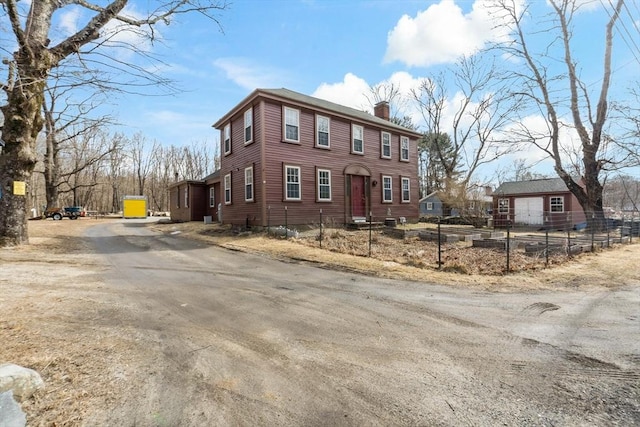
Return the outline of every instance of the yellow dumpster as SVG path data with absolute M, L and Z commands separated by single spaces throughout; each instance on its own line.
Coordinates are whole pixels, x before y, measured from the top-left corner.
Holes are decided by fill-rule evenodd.
M 142 196 L 124 196 L 123 201 L 123 218 L 147 218 L 147 202 L 146 197 Z

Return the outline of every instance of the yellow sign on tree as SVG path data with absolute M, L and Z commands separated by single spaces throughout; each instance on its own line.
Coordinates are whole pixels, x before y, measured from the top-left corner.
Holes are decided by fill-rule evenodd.
M 22 181 L 14 181 L 13 184 L 13 194 L 16 195 L 22 195 L 22 196 L 26 195 L 26 182 Z

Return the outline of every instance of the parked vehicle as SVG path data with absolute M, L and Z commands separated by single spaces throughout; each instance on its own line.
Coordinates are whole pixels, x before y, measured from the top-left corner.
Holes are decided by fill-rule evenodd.
M 84 211 L 82 207 L 77 206 L 75 207 L 53 208 L 49 208 L 45 210 L 44 215 L 45 218 L 51 218 L 54 220 L 61 220 L 65 217 L 74 220 L 84 215 Z

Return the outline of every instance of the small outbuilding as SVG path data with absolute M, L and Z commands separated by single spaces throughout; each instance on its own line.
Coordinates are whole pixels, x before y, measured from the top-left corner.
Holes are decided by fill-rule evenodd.
M 421 217 L 442 217 L 444 213 L 443 206 L 443 202 L 438 192 L 433 192 L 419 200 L 419 211 Z
M 168 187 L 170 202 L 170 214 L 172 220 L 185 222 L 192 221 L 202 221 L 206 219 L 213 221 L 220 221 L 222 212 L 221 213 L 220 175 L 219 170 L 200 180 L 183 180 L 175 182 Z
M 563 229 L 573 228 L 577 225 L 586 221 L 586 217 L 582 208 L 577 199 L 569 190 L 561 178 L 549 178 L 524 181 L 504 182 L 493 192 L 493 211 L 494 227 L 505 227 L 509 224 L 528 226 L 551 229 Z

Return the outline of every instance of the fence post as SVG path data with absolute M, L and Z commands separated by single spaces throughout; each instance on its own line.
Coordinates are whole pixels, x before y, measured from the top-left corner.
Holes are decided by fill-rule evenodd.
M 437 227 L 438 239 L 438 269 L 442 269 L 441 249 L 441 226 L 440 217 L 438 217 Z
M 632 214 L 630 222 L 629 235 L 629 242 L 631 245 L 632 241 L 632 240 L 634 220 L 633 214 Z
M 591 234 L 591 252 L 594 252 L 594 248 L 595 230 L 595 214 L 592 213 L 592 217 Z
M 571 234 L 570 236 L 571 231 L 570 227 L 567 227 L 567 255 L 570 259 L 571 255 Z
M 284 207 L 285 213 L 285 239 L 288 239 L 288 211 L 287 206 Z
M 549 232 L 548 228 L 545 228 L 545 266 L 548 267 L 549 263 Z
M 506 272 L 509 273 L 510 271 L 510 235 L 511 221 L 507 221 L 507 230 L 506 251 Z
M 620 242 L 618 243 L 622 244 L 623 238 L 624 222 L 624 217 L 623 217 L 620 228 Z
M 320 248 L 322 248 L 323 230 L 322 214 L 322 210 L 321 208 L 319 212 L 320 214 Z
M 369 233 L 368 252 L 368 256 L 371 257 L 372 236 L 372 213 L 370 210 L 369 215 Z
M 270 233 L 270 205 L 268 205 L 267 226 L 267 230 L 268 236 Z

